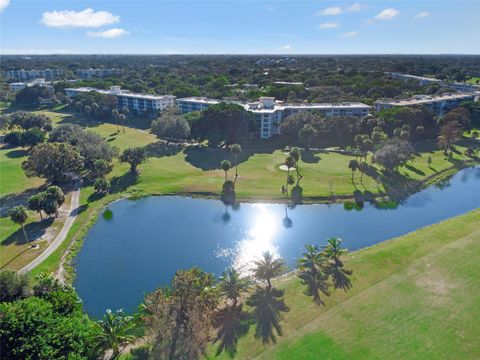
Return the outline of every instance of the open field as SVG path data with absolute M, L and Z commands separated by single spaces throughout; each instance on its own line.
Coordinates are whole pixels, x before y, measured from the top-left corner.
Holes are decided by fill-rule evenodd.
M 284 336 L 278 337 L 276 345 L 264 345 L 253 337 L 253 329 L 240 341 L 236 359 L 407 359 L 476 359 L 480 357 L 480 350 L 477 345 L 480 334 L 480 264 L 478 260 L 480 253 L 480 208 L 469 213 L 351 254 L 346 257 L 345 266 L 354 270 L 352 290 L 348 292 L 336 291 L 326 300 L 326 306 L 317 306 L 306 296 L 302 294 L 303 288 L 298 279 L 292 276 L 277 280 L 275 286 L 285 289 L 286 302 L 292 309 L 285 316 L 283 323 Z M 210 356 L 209 359 L 228 359 L 228 355 L 224 354 L 219 357 Z

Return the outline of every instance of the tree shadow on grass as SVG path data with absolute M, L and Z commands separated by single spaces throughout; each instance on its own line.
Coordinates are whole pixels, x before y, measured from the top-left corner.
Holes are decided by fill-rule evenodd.
M 9 151 L 4 155 L 9 158 L 20 158 L 25 157 L 27 156 L 29 152 L 28 149 L 15 149 L 11 148 L 13 149 Z
M 305 163 L 318 163 L 321 159 L 321 158 L 318 152 L 316 153 L 310 150 L 306 150 L 301 153 L 301 160 Z
M 110 182 L 111 187 L 110 188 L 110 193 L 117 193 L 122 192 L 128 189 L 129 187 L 138 183 L 139 179 L 137 174 L 134 174 L 129 171 L 127 172 L 121 176 L 117 176 L 112 178 Z
M 243 311 L 243 304 L 237 305 L 230 305 L 218 310 L 214 317 L 214 327 L 218 329 L 217 337 L 213 343 L 220 342 L 215 355 L 219 356 L 222 352 L 226 352 L 231 357 L 233 357 L 237 351 L 237 344 L 240 338 L 247 334 L 250 328 L 249 315 L 247 312 Z
M 165 141 L 161 140 L 154 143 L 148 144 L 145 148 L 148 157 L 157 157 L 159 158 L 167 156 L 173 156 L 179 153 L 183 150 L 183 144 L 169 143 Z
M 29 242 L 35 241 L 42 237 L 45 233 L 48 227 L 52 225 L 54 218 L 50 217 L 43 220 L 26 224 L 25 229 Z M 22 229 L 19 227 L 18 229 L 3 241 L 1 242 L 1 246 L 7 246 L 13 244 L 17 245 L 17 246 L 26 244 L 25 238 Z
M 44 191 L 47 187 L 45 184 L 36 188 L 27 189 L 20 193 L 14 193 L 5 195 L 0 198 L 0 218 L 9 216 L 10 209 L 15 206 L 20 205 L 25 205 L 29 197 L 40 192 Z
M 419 175 L 424 176 L 425 176 L 425 172 L 423 172 L 423 171 L 416 168 L 412 165 L 410 164 L 406 164 L 405 167 L 406 168 L 411 171 Z

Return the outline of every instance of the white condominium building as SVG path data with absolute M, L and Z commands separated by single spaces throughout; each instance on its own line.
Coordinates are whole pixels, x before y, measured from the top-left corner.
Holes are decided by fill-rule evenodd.
M 449 94 L 444 94 L 435 96 L 425 95 L 416 95 L 409 99 L 391 100 L 379 100 L 374 103 L 375 111 L 377 111 L 394 107 L 411 106 L 424 106 L 435 114 L 440 116 L 452 109 L 459 106 L 464 101 L 474 101 L 478 96 L 473 93 L 451 93 Z
M 95 69 L 89 68 L 91 69 L 77 69 L 76 72 L 77 77 L 81 79 L 103 78 L 114 76 L 117 76 L 121 74 L 121 69 L 112 68 L 110 69 Z
M 327 116 L 366 116 L 371 108 L 368 104 L 348 102 L 340 103 L 321 103 L 299 104 L 293 104 L 278 102 L 272 97 L 262 97 L 256 102 L 245 103 L 233 101 L 225 101 L 214 99 L 190 97 L 176 100 L 178 107 L 183 113 L 203 110 L 211 105 L 223 102 L 237 103 L 253 114 L 256 125 L 260 132 L 260 137 L 264 139 L 280 134 L 280 123 L 288 116 L 303 111 L 315 111 Z
M 30 82 L 18 82 L 10 83 L 9 86 L 10 91 L 14 92 L 18 92 L 26 87 L 35 86 L 35 85 L 42 86 L 47 88 L 53 92 L 53 87 L 50 82 L 46 82 L 44 78 L 40 79 L 40 78 L 34 80 Z
M 406 81 L 417 81 L 420 86 L 424 86 L 432 83 L 436 83 L 454 90 L 464 92 L 480 90 L 480 85 L 471 84 L 459 82 L 454 82 L 446 81 L 434 78 L 412 75 L 408 74 L 404 74 L 396 72 L 384 72 L 385 76 L 395 79 Z
M 48 80 L 53 80 L 62 75 L 62 71 L 54 69 L 39 69 L 41 70 L 36 69 L 30 70 L 19 69 L 17 70 L 7 70 L 6 75 L 7 79 L 22 80 L 29 80 L 41 78 Z
M 133 93 L 127 90 L 123 90 L 118 86 L 111 86 L 109 90 L 103 90 L 89 87 L 71 88 L 66 88 L 65 91 L 67 97 L 72 98 L 82 93 L 94 91 L 102 94 L 115 96 L 117 100 L 117 108 L 120 110 L 126 107 L 131 111 L 139 113 L 149 112 L 153 112 L 155 113 L 160 112 L 169 107 L 175 106 L 175 96 L 171 95 L 156 95 Z
M 186 113 L 196 111 L 200 111 L 210 106 L 210 105 L 217 104 L 223 101 L 220 100 L 207 98 L 205 97 L 188 97 L 186 98 L 181 98 L 176 100 L 177 105 L 182 113 Z

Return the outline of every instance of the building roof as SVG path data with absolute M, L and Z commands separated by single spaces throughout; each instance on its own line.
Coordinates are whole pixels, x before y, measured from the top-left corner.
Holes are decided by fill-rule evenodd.
M 182 98 L 176 99 L 176 101 L 200 103 L 207 104 L 217 104 L 223 101 L 221 100 L 211 98 L 203 97 L 185 97 L 187 98 Z
M 438 96 L 420 95 L 408 99 L 390 100 L 380 100 L 375 103 L 382 104 L 387 104 L 395 106 L 404 106 L 422 104 L 426 104 L 439 101 L 450 100 L 456 100 L 474 96 L 476 94 L 470 93 L 447 93 L 449 94 L 436 95 Z
M 174 95 L 154 95 L 148 94 L 132 93 L 127 90 L 123 90 L 119 89 L 115 90 L 109 89 L 111 90 L 98 89 L 91 87 L 81 87 L 77 88 L 65 88 L 65 91 L 69 91 L 86 92 L 94 91 L 102 94 L 116 96 L 129 97 L 145 99 L 156 100 L 161 100 L 167 98 L 174 98 Z

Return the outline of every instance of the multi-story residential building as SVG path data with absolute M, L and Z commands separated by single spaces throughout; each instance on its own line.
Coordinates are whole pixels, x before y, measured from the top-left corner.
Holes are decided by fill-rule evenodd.
M 196 111 L 200 111 L 210 106 L 210 105 L 217 104 L 223 101 L 220 100 L 207 98 L 205 97 L 188 97 L 186 98 L 181 98 L 176 100 L 177 105 L 182 113 L 186 113 Z
M 83 79 L 87 79 L 98 78 L 102 79 L 108 77 L 117 76 L 121 74 L 122 73 L 121 69 L 112 68 L 110 69 L 95 69 L 89 68 L 91 69 L 80 69 L 76 70 L 76 74 L 78 78 Z
M 62 71 L 54 69 L 43 69 L 39 70 L 37 69 L 29 70 L 19 69 L 17 70 L 7 70 L 6 75 L 7 79 L 14 80 L 22 80 L 26 81 L 41 78 L 48 80 L 54 80 L 62 75 Z
M 356 102 L 328 103 L 319 103 L 293 104 L 276 102 L 273 97 L 261 97 L 258 102 L 245 104 L 245 109 L 253 113 L 255 122 L 260 132 L 260 138 L 269 138 L 280 133 L 280 125 L 287 116 L 304 111 L 313 111 L 318 112 L 327 117 L 334 116 L 357 116 L 362 117 L 368 115 L 371 106 L 365 104 Z
M 18 82 L 10 83 L 9 86 L 10 91 L 14 92 L 18 92 L 26 87 L 28 87 L 36 85 L 46 87 L 53 92 L 53 87 L 50 82 L 44 81 L 46 80 L 42 78 L 38 78 L 30 82 Z
M 426 77 L 400 73 L 396 72 L 384 72 L 385 76 L 395 79 L 406 81 L 417 81 L 420 86 L 424 86 L 432 83 L 436 83 L 443 86 L 450 88 L 457 91 L 466 92 L 471 91 L 480 90 L 480 85 L 471 84 L 459 82 L 454 82 L 446 81 L 438 79 Z
M 94 91 L 102 94 L 114 96 L 117 100 L 117 108 L 120 110 L 126 107 L 131 111 L 137 113 L 151 112 L 156 113 L 160 112 L 169 107 L 175 106 L 175 96 L 171 95 L 156 95 L 133 93 L 127 90 L 122 90 L 120 86 L 111 86 L 109 90 L 103 90 L 89 87 L 71 88 L 66 88 L 65 91 L 67 97 L 72 98 L 82 93 Z
M 316 111 L 321 113 L 325 116 L 367 116 L 371 107 L 368 105 L 360 103 L 322 103 L 300 104 L 293 104 L 278 102 L 272 97 L 261 97 L 258 102 L 242 103 L 243 102 L 229 101 L 232 103 L 237 103 L 253 114 L 256 126 L 259 130 L 259 136 L 264 139 L 280 134 L 280 123 L 288 116 L 303 111 Z M 222 100 L 203 98 L 185 98 L 175 100 L 183 113 L 202 110 L 213 104 L 219 104 Z
M 411 106 L 424 106 L 435 114 L 440 116 L 452 109 L 459 106 L 464 101 L 472 101 L 479 97 L 472 93 L 452 93 L 448 94 L 444 94 L 435 96 L 425 95 L 416 95 L 409 99 L 391 100 L 379 100 L 374 103 L 375 111 L 377 111 L 394 107 Z
M 419 85 L 420 86 L 424 86 L 433 83 L 441 83 L 444 81 L 437 79 L 428 77 L 406 74 L 395 72 L 385 72 L 384 75 L 393 79 L 405 81 L 417 81 Z

